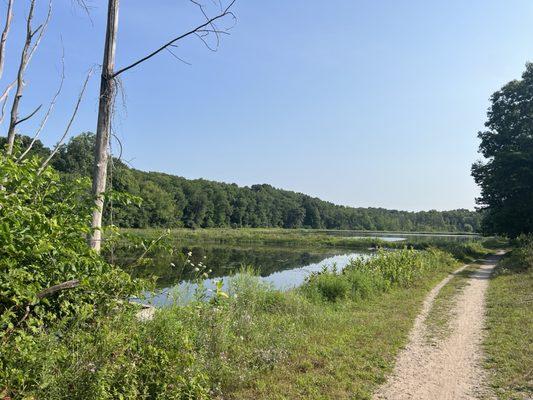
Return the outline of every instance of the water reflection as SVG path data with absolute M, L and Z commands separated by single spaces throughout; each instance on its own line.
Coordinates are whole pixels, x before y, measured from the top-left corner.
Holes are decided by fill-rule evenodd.
M 270 268 L 268 274 L 260 270 L 260 280 L 267 283 L 280 290 L 286 290 L 301 285 L 309 274 L 320 271 L 326 268 L 330 269 L 334 267 L 338 270 L 344 269 L 349 263 L 351 259 L 358 257 L 368 257 L 371 253 L 350 253 L 334 255 L 302 253 L 299 259 L 297 255 L 291 262 L 287 259 L 277 270 Z M 193 298 L 198 287 L 197 284 L 188 280 L 184 280 L 173 285 L 164 287 L 156 293 L 147 294 L 147 302 L 156 306 L 160 306 L 172 303 L 186 303 Z M 229 278 L 241 269 L 232 270 L 228 275 L 205 279 L 202 284 L 205 291 L 208 297 L 216 291 L 216 284 L 221 278 L 223 282 L 223 290 L 227 291 Z M 309 259 L 315 259 L 318 261 L 309 263 Z M 303 263 L 302 264 L 302 260 L 307 260 Z
M 204 243 L 195 243 L 178 249 L 172 256 L 167 253 L 158 254 L 147 260 L 144 265 L 133 268 L 127 268 L 139 255 L 124 253 L 115 255 L 117 264 L 122 265 L 133 277 L 148 278 L 157 277 L 156 285 L 158 294 L 150 295 L 150 301 L 157 305 L 167 304 L 174 293 L 178 293 L 185 302 L 190 298 L 198 286 L 194 283 L 203 272 L 208 272 L 208 277 L 203 281 L 207 290 L 213 290 L 217 280 L 223 279 L 225 281 L 243 268 L 252 267 L 262 280 L 281 290 L 285 290 L 302 284 L 309 273 L 320 270 L 325 266 L 330 267 L 334 265 L 340 269 L 344 268 L 352 257 L 369 256 L 369 252 L 336 248 L 319 249 L 315 248 L 294 248 L 289 246 L 281 247 L 262 245 L 237 246 L 233 245 L 215 245 Z M 475 235 L 408 234 L 404 233 L 400 234 L 376 232 L 340 231 L 317 231 L 321 233 L 344 237 L 370 237 L 392 242 L 407 240 L 411 243 L 419 240 L 428 241 L 463 241 L 476 239 Z M 188 254 L 192 254 L 187 263 Z

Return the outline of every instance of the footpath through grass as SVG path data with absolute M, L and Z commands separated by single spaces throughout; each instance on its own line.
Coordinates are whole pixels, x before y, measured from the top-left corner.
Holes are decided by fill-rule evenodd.
M 226 388 L 224 398 L 241 399 L 369 399 L 374 388 L 384 381 L 386 374 L 392 370 L 396 354 L 405 343 L 414 319 L 428 290 L 444 276 L 456 268 L 457 262 L 447 254 L 437 250 L 418 252 L 404 250 L 394 253 L 382 253 L 377 257 L 367 262 L 356 260 L 342 272 L 324 272 L 312 275 L 306 284 L 290 295 L 306 304 L 305 313 L 285 313 L 282 325 L 293 328 L 284 359 L 239 385 Z
M 456 274 L 439 292 L 435 298 L 432 306 L 429 312 L 425 322 L 427 330 L 426 331 L 427 339 L 429 343 L 437 343 L 447 337 L 451 332 L 450 325 L 453 318 L 453 310 L 457 303 L 458 298 L 467 285 L 469 276 L 477 270 L 480 266 L 479 264 L 470 264 L 464 269 Z
M 499 399 L 533 399 L 533 237 L 518 239 L 517 245 L 498 265 L 493 278 L 490 283 L 487 300 L 487 328 L 488 332 L 485 342 L 485 350 L 487 358 L 486 367 L 490 370 L 491 385 Z

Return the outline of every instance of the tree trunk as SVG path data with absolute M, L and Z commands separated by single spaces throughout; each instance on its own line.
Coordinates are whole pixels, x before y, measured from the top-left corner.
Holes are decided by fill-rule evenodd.
M 17 124 L 18 114 L 18 110 L 22 96 L 24 87 L 24 75 L 29 59 L 30 46 L 31 46 L 33 34 L 31 24 L 33 18 L 35 1 L 31 1 L 26 26 L 26 37 L 23 48 L 17 75 L 17 86 L 10 113 L 10 121 L 7 138 L 7 149 L 6 151 L 8 155 L 12 155 L 15 138 L 15 129 Z
M 114 72 L 115 52 L 118 22 L 119 0 L 108 0 L 108 13 L 101 81 L 95 150 L 95 157 L 92 188 L 92 193 L 95 199 L 96 208 L 93 212 L 92 219 L 92 232 L 90 240 L 90 244 L 93 249 L 98 252 L 100 251 L 102 236 L 102 216 L 104 204 L 104 194 L 106 187 L 108 159 L 108 150 L 115 91 Z

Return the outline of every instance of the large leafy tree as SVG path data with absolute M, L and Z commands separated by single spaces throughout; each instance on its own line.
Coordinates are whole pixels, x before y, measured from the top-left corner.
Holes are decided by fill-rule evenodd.
M 533 63 L 528 63 L 521 80 L 513 80 L 492 95 L 485 131 L 479 132 L 478 136 L 481 140 L 479 151 L 488 160 L 475 163 L 472 168 L 472 174 L 476 182 L 481 188 L 481 196 L 476 200 L 485 212 L 483 228 L 486 233 L 507 235 L 514 237 L 520 234 L 533 232 Z

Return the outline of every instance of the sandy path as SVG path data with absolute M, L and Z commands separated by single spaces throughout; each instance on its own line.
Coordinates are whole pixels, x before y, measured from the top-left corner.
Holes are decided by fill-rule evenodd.
M 424 302 L 422 311 L 417 318 L 409 337 L 409 344 L 399 354 L 394 372 L 386 383 L 378 389 L 375 399 L 410 399 L 436 400 L 447 399 L 453 400 L 466 399 L 475 399 L 483 391 L 484 372 L 481 366 L 482 358 L 481 344 L 485 310 L 484 300 L 489 278 L 499 257 L 493 256 L 487 259 L 479 270 L 473 274 L 463 292 L 458 295 L 458 300 L 452 313 L 453 317 L 450 325 L 451 333 L 447 338 L 437 345 L 428 344 L 425 334 L 425 320 L 439 291 L 454 276 L 451 275 L 438 284 L 429 294 Z M 462 267 L 454 273 L 466 268 Z

